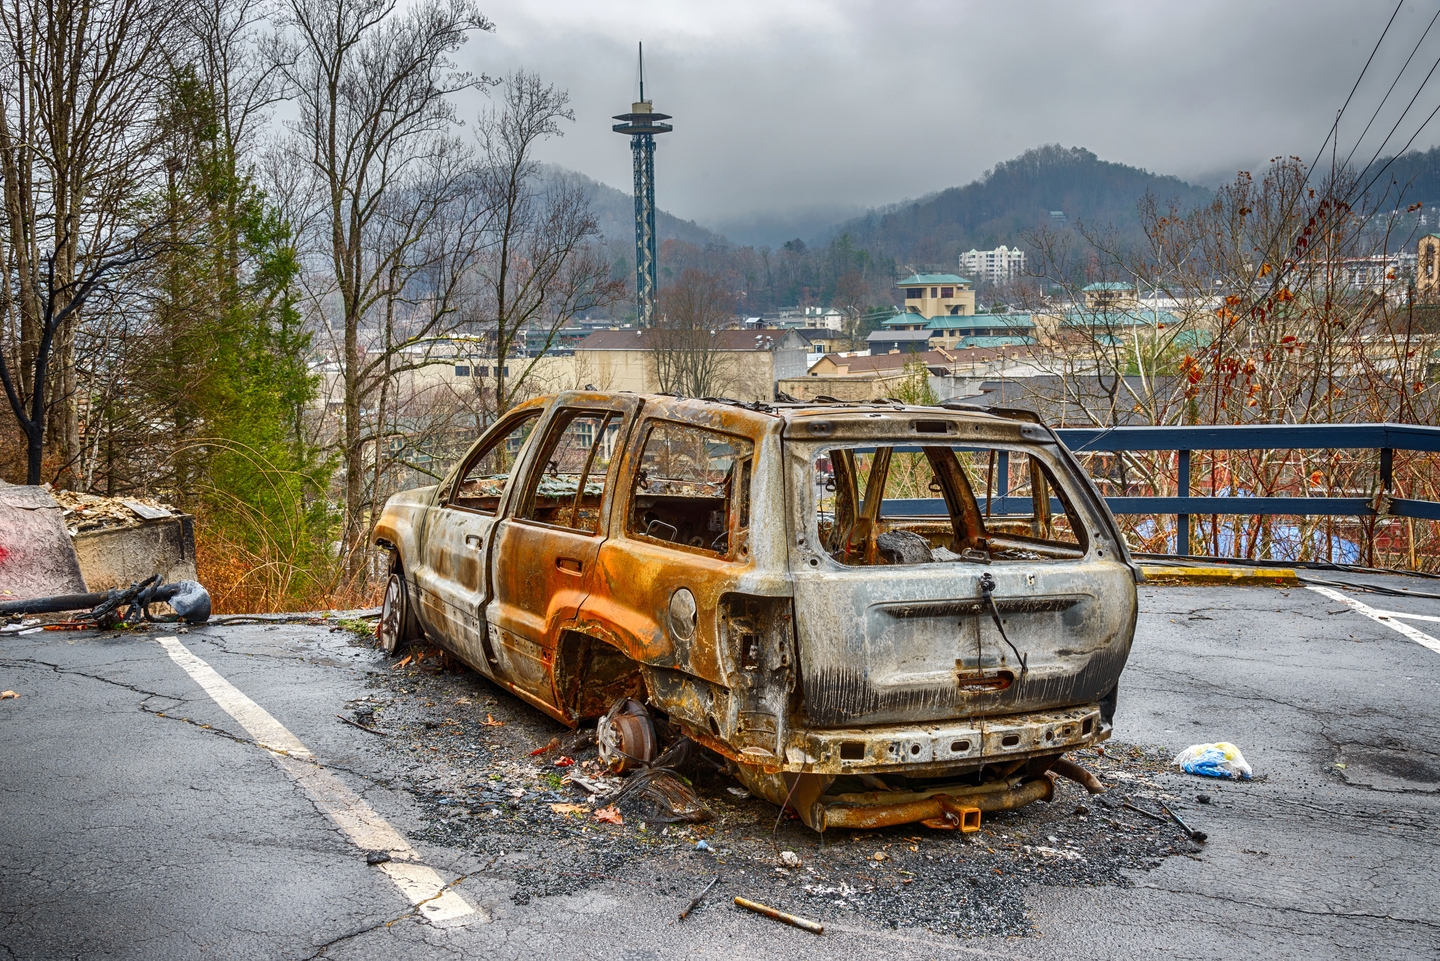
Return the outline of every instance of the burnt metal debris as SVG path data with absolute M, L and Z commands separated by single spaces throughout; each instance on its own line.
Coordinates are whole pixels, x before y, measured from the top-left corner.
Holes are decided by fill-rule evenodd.
M 740 896 L 734 896 L 734 903 L 738 906 L 748 910 L 810 932 L 819 935 L 824 933 L 824 927 L 821 923 L 785 912 L 773 907 L 750 900 Z
M 188 580 L 167 584 L 160 583 L 161 575 L 157 574 L 127 588 L 117 588 L 102 592 L 38 597 L 0 603 L 0 618 L 30 615 L 76 612 L 76 620 L 91 621 L 100 628 L 109 629 L 121 624 L 135 624 L 159 619 L 150 612 L 151 605 L 162 602 L 170 604 L 180 621 L 191 624 L 204 624 L 210 617 L 211 601 L 207 590 L 198 581 Z
M 573 728 L 593 718 L 606 766 L 647 779 L 659 808 L 684 780 L 653 773 L 666 746 L 688 740 L 708 750 L 752 793 L 794 812 L 810 828 L 869 828 L 917 822 L 973 830 L 982 815 L 1052 798 L 1056 775 L 1104 790 L 1090 773 L 1061 759 L 1066 752 L 1096 746 L 1110 736 L 1119 678 L 1134 636 L 1138 572 L 1102 498 L 1053 432 L 1029 418 L 898 404 L 739 406 L 715 401 L 586 391 L 540 398 L 515 408 L 484 434 L 442 483 L 392 497 L 373 534 L 391 558 L 378 636 L 387 651 L 425 636 L 518 697 Z

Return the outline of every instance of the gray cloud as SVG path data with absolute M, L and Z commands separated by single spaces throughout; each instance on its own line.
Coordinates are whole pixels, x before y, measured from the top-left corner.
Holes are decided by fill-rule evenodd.
M 1252 169 L 1276 154 L 1313 155 L 1394 7 L 1392 1 L 1316 0 L 1276 3 L 922 2 L 865 3 L 735 0 L 723 4 L 498 0 L 486 6 L 497 33 L 475 38 L 461 53 L 466 67 L 493 74 L 523 66 L 570 90 L 578 119 L 563 138 L 547 145 L 544 158 L 628 191 L 631 160 L 625 139 L 609 131 L 610 115 L 624 111 L 635 94 L 635 40 L 646 42 L 647 93 L 676 123 L 657 151 L 657 201 L 676 215 L 709 224 L 770 222 L 779 214 L 882 204 L 971 181 L 989 167 L 1041 142 L 1085 146 L 1105 158 L 1187 177 L 1212 179 L 1241 167 Z M 1416 4 L 1403 9 L 1342 129 L 1342 155 L 1434 11 Z M 1408 97 L 1440 52 L 1439 26 L 1399 88 Z M 1404 127 L 1406 137 L 1440 97 L 1439 71 Z M 1419 138 L 1416 147 L 1440 141 L 1439 119 Z

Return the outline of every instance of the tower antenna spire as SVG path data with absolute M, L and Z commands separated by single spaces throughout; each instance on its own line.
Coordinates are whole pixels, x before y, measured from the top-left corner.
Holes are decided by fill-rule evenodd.
M 636 290 L 637 326 L 651 327 L 654 321 L 658 280 L 657 275 L 657 244 L 655 224 L 654 179 L 654 136 L 674 130 L 672 125 L 663 122 L 672 117 L 654 111 L 652 104 L 644 99 L 643 42 L 639 46 L 639 100 L 633 103 L 630 112 L 612 118 L 621 122 L 611 126 L 614 132 L 630 135 L 634 166 L 634 190 L 636 237 Z

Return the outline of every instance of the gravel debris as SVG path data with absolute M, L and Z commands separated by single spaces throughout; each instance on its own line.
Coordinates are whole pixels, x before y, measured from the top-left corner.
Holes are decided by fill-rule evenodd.
M 1125 802 L 1157 812 L 1160 803 L 1187 811 L 1184 779 L 1168 768 L 1169 754 L 1164 749 L 1108 742 L 1098 749 L 1070 754 L 1107 783 L 1108 792 L 1094 797 L 1062 778 L 1053 802 L 986 816 L 981 831 L 968 835 L 910 825 L 863 832 L 813 832 L 788 813 L 776 825 L 777 807 L 745 792 L 718 769 L 693 774 L 693 787 L 716 817 L 703 824 L 650 824 L 630 814 L 618 825 L 594 817 L 624 780 L 607 774 L 597 760 L 592 731 L 572 732 L 481 677 L 440 657 L 371 675 L 374 697 L 346 706 L 354 720 L 391 734 L 374 742 L 408 772 L 398 781 L 419 804 L 425 826 L 416 838 L 484 857 L 490 875 L 509 884 L 514 904 L 580 891 L 596 884 L 620 883 L 683 907 L 698 891 L 696 879 L 718 871 L 720 884 L 697 913 L 740 894 L 829 922 L 978 936 L 1034 934 L 1024 901 L 1036 886 L 1133 886 L 1132 872 L 1152 870 L 1172 856 L 1201 857 L 1201 850 L 1176 825 L 1158 823 L 1121 806 Z M 575 761 L 557 769 L 556 756 Z

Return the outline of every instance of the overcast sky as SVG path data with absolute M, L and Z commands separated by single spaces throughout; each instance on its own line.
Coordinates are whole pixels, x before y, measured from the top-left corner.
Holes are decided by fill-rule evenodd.
M 1394 8 L 1394 0 L 1308 0 L 1282 3 L 1228 2 L 826 2 L 819 0 L 728 0 L 724 3 L 657 0 L 485 0 L 496 33 L 476 36 L 460 53 L 467 68 L 494 74 L 522 66 L 570 90 L 578 120 L 562 139 L 547 145 L 544 157 L 629 192 L 632 168 L 627 139 L 610 131 L 610 115 L 625 112 L 636 93 L 636 40 L 646 42 L 646 95 L 675 121 L 657 148 L 657 204 L 675 214 L 722 228 L 758 214 L 798 214 L 883 204 L 971 181 L 997 162 L 1044 142 L 1087 147 L 1104 158 L 1205 182 L 1283 153 L 1312 157 Z M 1342 157 L 1435 12 L 1435 4 L 1406 1 L 1341 128 Z M 1406 101 L 1440 54 L 1439 24 L 1395 92 Z M 1403 127 L 1406 138 L 1440 100 L 1439 70 Z M 1418 148 L 1440 142 L 1439 117 L 1415 141 Z

